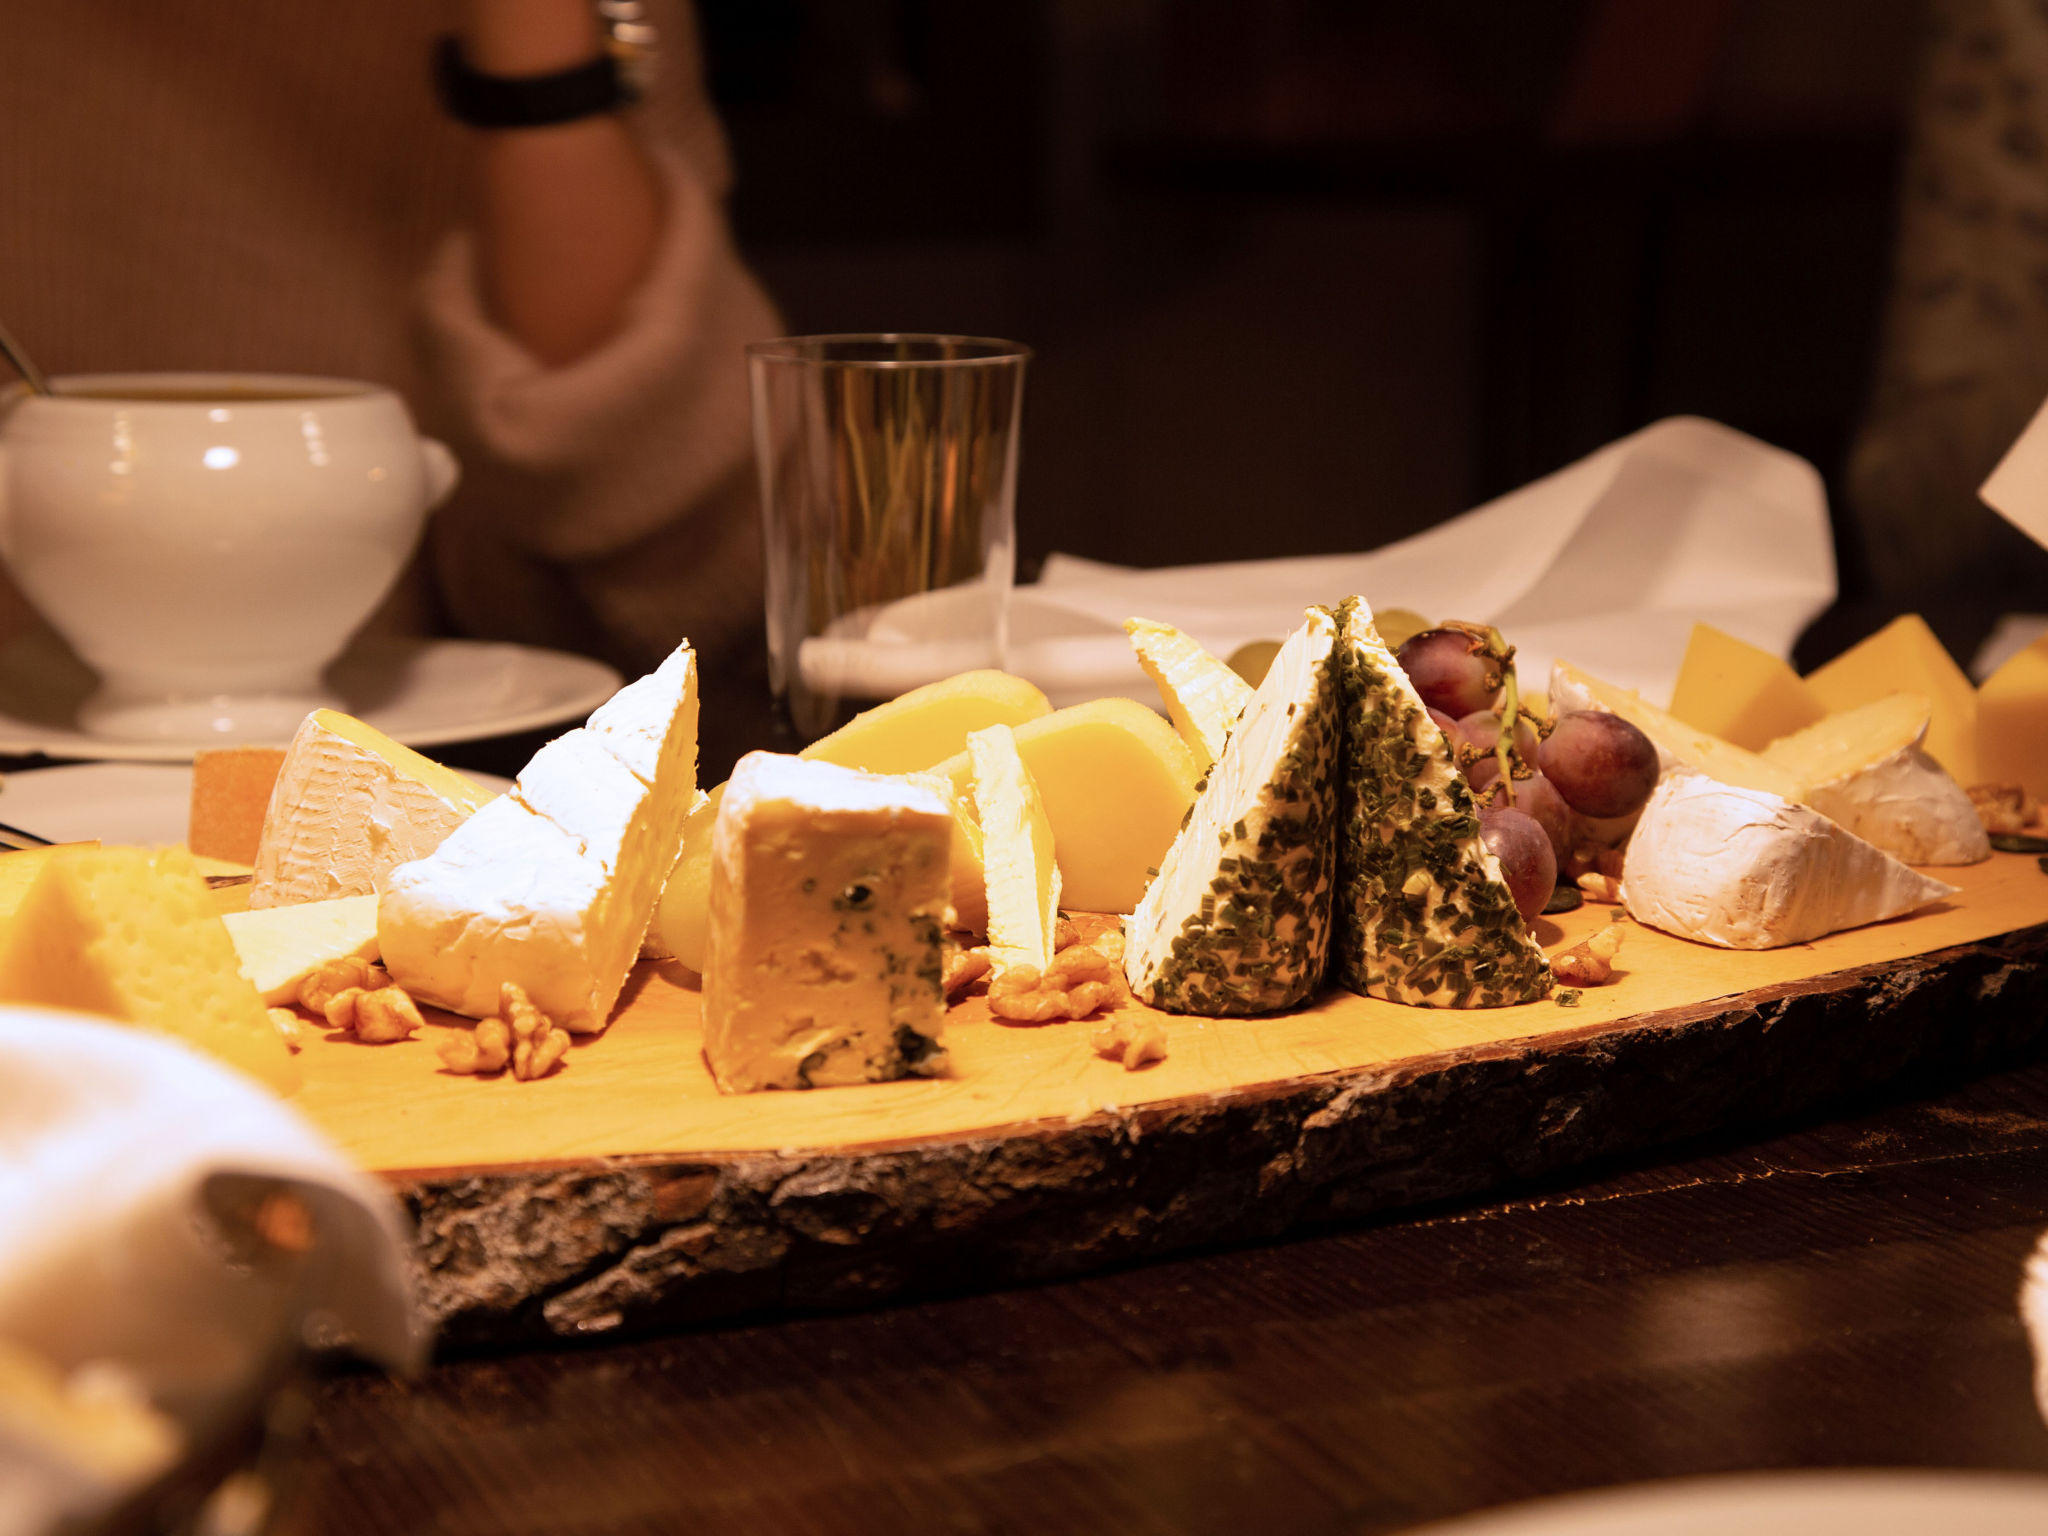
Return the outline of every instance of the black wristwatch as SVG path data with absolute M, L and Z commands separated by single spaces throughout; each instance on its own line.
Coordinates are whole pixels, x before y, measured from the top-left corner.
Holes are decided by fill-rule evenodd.
M 480 129 L 512 129 L 550 126 L 613 112 L 631 104 L 638 97 L 613 53 L 607 50 L 585 64 L 539 75 L 501 76 L 479 72 L 468 63 L 457 38 L 451 35 L 440 38 L 434 56 L 435 82 L 445 109 L 458 121 Z

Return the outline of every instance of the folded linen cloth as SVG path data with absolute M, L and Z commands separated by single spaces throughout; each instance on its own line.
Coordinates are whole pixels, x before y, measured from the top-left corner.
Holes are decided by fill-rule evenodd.
M 406 1219 L 389 1191 L 353 1167 L 291 1109 L 250 1080 L 166 1037 L 58 1011 L 0 1007 L 0 1352 L 0 1533 L 39 1532 L 102 1512 L 130 1492 L 123 1475 L 160 1471 L 57 1435 L 46 1400 L 39 1415 L 34 1365 L 76 1381 L 113 1374 L 175 1429 L 205 1426 L 311 1328 L 349 1339 L 362 1354 L 392 1368 L 419 1364 L 429 1339 L 410 1292 Z M 251 1252 L 216 1214 L 277 1188 L 287 1189 L 306 1218 L 297 1258 Z
M 1823 482 L 1805 460 L 1709 420 L 1679 416 L 1655 423 L 1543 478 L 1420 534 L 1367 553 L 1136 570 L 1054 554 L 1036 583 L 1012 594 L 1008 663 L 1062 703 L 1113 691 L 1156 703 L 1156 694 L 1133 660 L 1120 625 L 1131 614 L 1177 625 L 1220 656 L 1252 640 L 1280 639 L 1299 623 L 1302 607 L 1359 593 L 1374 606 L 1497 625 L 1517 650 L 1519 674 L 1537 688 L 1558 656 L 1662 703 L 1668 699 L 1694 622 L 1703 620 L 1781 656 L 1836 595 L 1836 576 Z

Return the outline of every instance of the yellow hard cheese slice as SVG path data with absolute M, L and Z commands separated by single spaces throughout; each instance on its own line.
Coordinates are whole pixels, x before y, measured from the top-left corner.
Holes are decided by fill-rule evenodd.
M 20 906 L 28 891 L 45 866 L 61 847 L 97 847 L 99 843 L 94 842 L 0 851 L 0 920 L 9 919 Z
M 377 935 L 378 896 L 373 894 L 222 914 L 243 974 L 254 984 L 266 1005 L 288 1005 L 296 1002 L 301 981 L 320 965 L 332 960 L 355 957 L 373 961 L 379 958 Z
M 387 879 L 379 912 L 379 940 L 387 970 L 419 1000 L 478 1018 L 496 1012 L 503 983 L 516 981 L 552 1021 L 576 1033 L 603 1030 L 642 943 L 695 796 L 697 690 L 694 654 L 684 645 L 655 672 L 624 688 L 578 729 L 544 746 L 521 772 L 514 790 L 477 811 L 427 858 L 399 866 Z
M 1173 728 L 1155 712 L 1128 698 L 1104 698 L 1064 709 L 1013 728 L 1019 753 L 1037 785 L 1052 827 L 1065 904 L 1074 910 L 1127 913 L 1135 907 L 1193 803 L 1200 768 L 1192 751 Z M 940 766 L 960 789 L 968 787 L 973 769 L 964 751 Z
M 1043 692 L 1023 678 L 992 669 L 966 672 L 913 690 L 867 711 L 802 750 L 801 757 L 877 773 L 897 774 L 926 769 L 963 750 L 969 732 L 999 724 L 1015 726 L 1050 713 L 1050 706 Z
M 1934 708 L 1924 747 L 1958 783 L 1967 786 L 1983 780 L 1977 760 L 1977 696 L 1968 679 L 1921 617 L 1908 613 L 1808 675 L 1806 683 L 1829 711 L 1850 710 L 1903 690 L 1928 696 Z
M 944 1070 L 941 918 L 947 902 L 953 815 L 941 796 L 902 777 L 875 775 L 780 754 L 754 753 L 741 760 L 723 798 L 714 833 L 709 937 L 702 989 L 705 1058 L 723 1091 L 818 1087 L 937 1074 Z
M 350 715 L 323 709 L 310 712 L 295 735 L 273 787 L 257 850 L 249 895 L 251 909 L 373 892 L 396 865 L 429 855 L 449 833 L 492 798 L 490 792 Z
M 1204 768 L 1221 756 L 1224 744 L 1252 694 L 1251 685 L 1187 634 L 1173 626 L 1135 617 L 1126 619 L 1124 627 L 1142 668 L 1158 687 L 1173 724 L 1194 751 Z
M 52 850 L 0 940 L 0 1001 L 90 1011 L 177 1037 L 283 1092 L 297 1086 L 297 1071 L 255 988 L 239 970 L 235 948 L 190 855 L 182 849 L 68 847 Z
M 973 778 L 973 796 L 983 840 L 988 941 L 992 961 L 998 966 L 1027 965 L 1043 971 L 1056 951 L 1055 936 L 1062 881 L 1054 856 L 1054 834 L 1037 785 L 1018 752 L 1015 735 L 1008 727 L 998 726 L 971 733 L 967 739 Z
M 1761 751 L 1768 743 L 1819 722 L 1829 711 L 1789 664 L 1768 652 L 1701 622 L 1694 626 L 1674 690 L 1669 713 L 1678 720 L 1751 751 Z
M 2048 638 L 2041 639 L 2006 660 L 1978 690 L 1977 743 L 1977 769 L 1982 782 L 2021 785 L 2039 798 L 2048 796 Z

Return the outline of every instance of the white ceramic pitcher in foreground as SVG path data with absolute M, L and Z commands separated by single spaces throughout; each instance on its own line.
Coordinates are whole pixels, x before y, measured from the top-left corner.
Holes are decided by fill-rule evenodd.
M 351 381 L 286 375 L 156 374 L 63 377 L 50 397 L 17 392 L 0 407 L 0 553 L 20 589 L 102 680 L 78 721 L 88 733 L 124 740 L 283 741 L 309 708 L 337 703 L 322 684 L 322 672 L 393 586 L 418 542 L 427 512 L 453 489 L 459 469 L 445 445 L 419 435 L 402 400 L 388 388 Z

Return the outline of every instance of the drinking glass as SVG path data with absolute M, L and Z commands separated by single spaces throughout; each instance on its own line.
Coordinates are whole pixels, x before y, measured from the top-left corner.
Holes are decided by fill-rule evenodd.
M 1014 558 L 1014 501 L 1023 382 L 1030 349 L 1009 341 L 947 335 L 871 334 L 784 338 L 748 346 L 766 559 L 766 623 L 772 687 L 800 738 L 811 741 L 870 704 L 959 671 L 1003 665 Z

